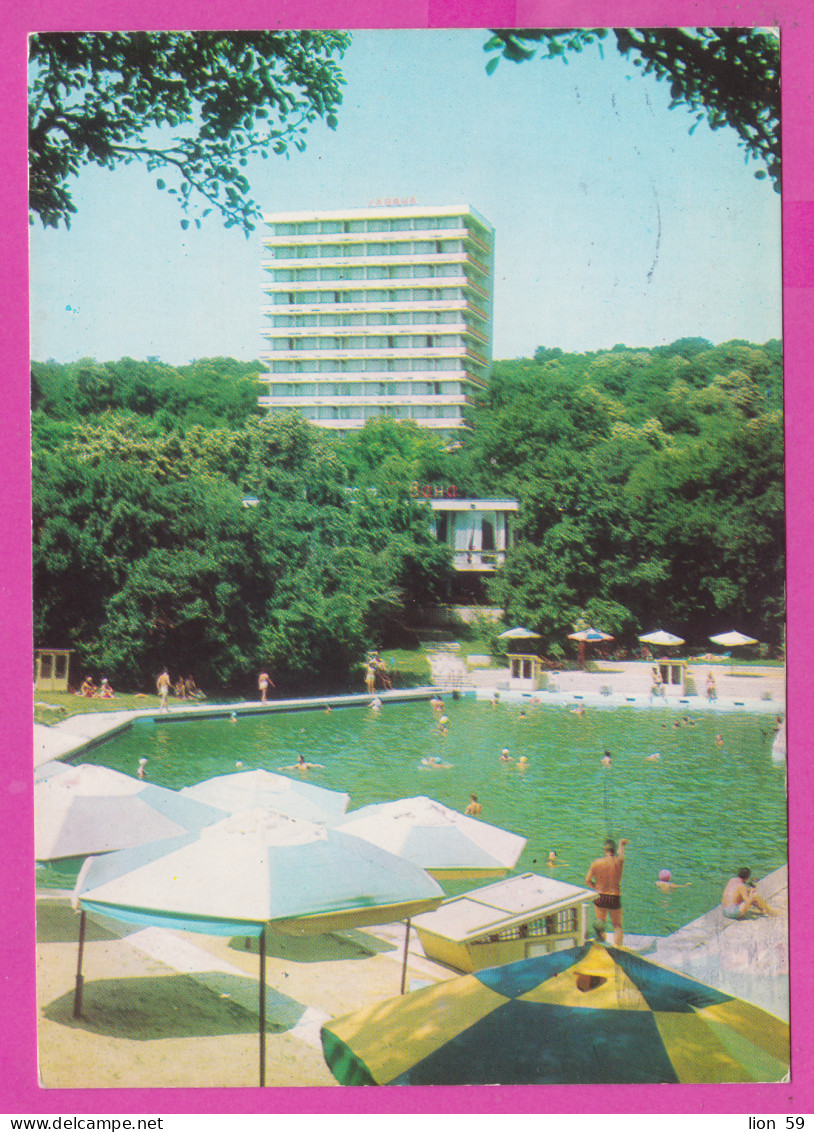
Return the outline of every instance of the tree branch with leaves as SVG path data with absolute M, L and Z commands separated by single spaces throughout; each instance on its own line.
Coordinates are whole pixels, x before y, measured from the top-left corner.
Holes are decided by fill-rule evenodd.
M 248 236 L 260 214 L 244 171 L 251 156 L 288 155 L 290 147 L 303 151 L 308 127 L 319 119 L 335 129 L 344 80 L 339 63 L 350 41 L 349 34 L 336 31 L 261 31 L 257 32 L 55 33 L 33 35 L 30 39 L 29 155 L 30 159 L 30 215 L 39 217 L 44 227 L 68 226 L 76 210 L 70 183 L 85 166 L 93 164 L 110 169 L 136 161 L 144 162 L 149 170 L 166 172 L 172 184 L 160 176 L 155 184 L 176 197 L 186 217 L 180 221 L 185 229 L 215 210 L 229 227 L 238 226 Z
M 705 117 L 713 131 L 728 126 L 736 130 L 747 160 L 757 159 L 766 166 L 754 174 L 759 180 L 769 175 L 779 193 L 781 174 L 780 81 L 779 38 L 771 28 L 691 28 L 496 29 L 483 49 L 494 54 L 487 64 L 487 72 L 492 73 L 502 57 L 520 64 L 537 56 L 542 60 L 560 59 L 567 64 L 569 54 L 595 44 L 602 55 L 604 41 L 612 34 L 619 52 L 645 73 L 670 83 L 670 110 L 682 104 L 695 116 L 691 134 Z

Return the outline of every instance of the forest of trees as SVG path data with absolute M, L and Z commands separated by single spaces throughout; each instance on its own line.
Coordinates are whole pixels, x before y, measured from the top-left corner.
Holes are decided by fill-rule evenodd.
M 541 347 L 532 359 L 496 362 L 487 394 L 471 411 L 471 427 L 458 447 L 411 423 L 382 417 L 341 438 L 311 425 L 295 412 L 269 417 L 257 408 L 259 365 L 217 357 L 174 368 L 157 360 L 32 364 L 33 518 L 36 645 L 76 649 L 80 668 L 106 674 L 122 688 L 148 688 L 164 663 L 215 691 L 246 687 L 248 674 L 269 664 L 281 692 L 356 687 L 365 649 L 408 641 L 414 608 L 449 598 L 454 577 L 447 551 L 433 541 L 426 504 L 410 497 L 410 484 L 456 484 L 459 496 L 510 496 L 520 500 L 516 545 L 489 585 L 488 599 L 503 606 L 508 620 L 540 631 L 546 647 L 561 645 L 579 617 L 592 621 L 624 643 L 661 624 L 700 644 L 710 633 L 736 627 L 775 649 L 783 643 L 784 567 L 782 361 L 780 345 L 683 339 L 670 346 L 573 354 Z

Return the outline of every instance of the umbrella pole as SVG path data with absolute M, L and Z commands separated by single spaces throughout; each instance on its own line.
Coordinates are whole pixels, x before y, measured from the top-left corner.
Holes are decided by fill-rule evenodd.
M 261 1087 L 265 1086 L 266 1023 L 266 964 L 265 925 L 259 935 L 259 982 L 260 986 L 259 1011 L 259 1083 Z
M 83 985 L 82 966 L 83 954 L 85 938 L 86 918 L 86 912 L 82 908 L 80 916 L 79 940 L 77 966 L 73 1012 L 73 1018 L 79 1018 L 81 1014 Z
M 411 919 L 407 918 L 405 925 L 405 939 L 404 944 L 400 992 L 402 995 L 406 993 L 407 964 L 408 957 L 409 943 L 411 925 Z

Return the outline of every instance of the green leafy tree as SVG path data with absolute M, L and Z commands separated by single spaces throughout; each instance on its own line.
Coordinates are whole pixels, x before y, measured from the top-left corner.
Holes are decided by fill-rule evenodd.
M 248 236 L 260 211 L 251 197 L 245 169 L 251 155 L 287 154 L 290 146 L 303 150 L 307 128 L 319 118 L 335 129 L 343 79 L 338 63 L 350 40 L 340 31 L 275 31 L 243 32 L 157 32 L 39 33 L 30 38 L 31 78 L 29 108 L 30 208 L 46 227 L 68 226 L 76 210 L 69 183 L 85 165 L 94 164 L 109 169 L 135 161 L 145 162 L 148 169 L 170 174 L 171 185 L 159 177 L 156 186 L 175 195 L 186 214 L 199 197 L 206 206 L 194 223 L 213 210 L 220 213 L 227 227 L 238 225 Z
M 534 58 L 567 60 L 568 52 L 578 52 L 595 43 L 601 52 L 603 42 L 612 33 L 619 52 L 646 73 L 670 84 L 670 109 L 683 104 L 696 118 L 691 133 L 705 117 L 713 131 L 728 125 L 735 130 L 748 157 L 758 159 L 766 166 L 754 174 L 761 179 L 768 173 L 779 193 L 781 176 L 780 61 L 778 37 L 770 31 L 751 28 L 656 28 L 574 29 L 524 29 L 496 30 L 484 48 L 494 54 L 487 64 L 487 71 L 492 72 L 502 57 L 518 63 Z

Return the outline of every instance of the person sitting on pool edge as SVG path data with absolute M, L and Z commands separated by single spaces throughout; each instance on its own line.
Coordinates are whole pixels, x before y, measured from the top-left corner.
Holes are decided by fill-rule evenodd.
M 727 882 L 722 895 L 722 910 L 725 917 L 734 920 L 742 920 L 757 915 L 779 916 L 783 913 L 773 908 L 759 896 L 754 885 L 750 883 L 751 869 L 747 868 L 741 868 L 736 875 Z

